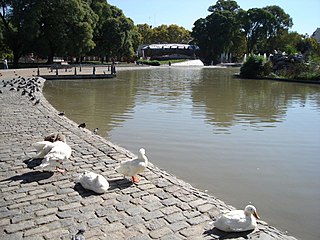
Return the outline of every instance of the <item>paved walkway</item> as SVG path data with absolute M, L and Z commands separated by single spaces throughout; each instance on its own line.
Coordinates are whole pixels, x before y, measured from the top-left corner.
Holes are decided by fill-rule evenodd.
M 4 88 L 2 80 L 17 79 L 18 75 L 11 70 L 0 77 L 0 116 L 1 120 L 0 129 L 0 239 L 70 239 L 79 229 L 84 228 L 86 239 L 230 239 L 295 239 L 286 235 L 264 222 L 260 222 L 257 230 L 253 232 L 244 234 L 228 234 L 215 230 L 210 223 L 220 211 L 233 208 L 214 197 L 200 191 L 155 166 L 151 166 L 140 176 L 141 182 L 135 185 L 124 179 L 114 170 L 121 160 L 131 158 L 133 154 L 84 129 L 79 129 L 75 123 L 62 116 L 47 102 L 40 91 L 35 91 L 35 100 L 29 101 L 30 97 L 17 90 L 17 86 L 8 85 Z M 30 158 L 36 154 L 31 144 L 42 139 L 47 135 L 57 131 L 62 132 L 66 135 L 68 143 L 73 150 L 71 157 L 65 166 L 69 171 L 64 175 L 36 171 L 31 168 L 37 164 Z M 84 190 L 77 182 L 78 174 L 86 170 L 94 171 L 103 175 L 110 181 L 110 192 L 100 195 Z M 21 75 L 33 72 L 20 70 Z M 40 104 L 35 104 L 36 99 L 40 99 Z

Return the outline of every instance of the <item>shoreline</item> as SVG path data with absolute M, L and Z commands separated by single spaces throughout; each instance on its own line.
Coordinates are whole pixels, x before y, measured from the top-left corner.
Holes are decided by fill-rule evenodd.
M 41 91 L 36 93 L 36 97 L 40 99 L 40 104 L 35 105 L 17 91 L 10 91 L 9 87 L 4 88 L 1 83 L 1 129 L 0 154 L 1 158 L 0 177 L 1 194 L 0 207 L 0 239 L 55 239 L 59 238 L 68 239 L 81 227 L 86 228 L 85 239 L 127 239 L 131 237 L 137 239 L 209 239 L 223 237 L 232 238 L 242 238 L 243 234 L 227 234 L 214 230 L 210 222 L 221 212 L 235 208 L 220 200 L 193 187 L 189 184 L 169 173 L 152 165 L 140 176 L 141 182 L 137 185 L 131 185 L 113 170 L 120 161 L 134 156 L 132 153 L 85 129 L 78 128 L 76 123 L 65 117 L 58 116 L 58 111 L 46 100 Z M 35 150 L 30 145 L 34 142 L 39 141 L 46 135 L 58 131 L 62 132 L 66 135 L 68 144 L 72 147 L 73 153 L 66 166 L 69 171 L 66 175 L 55 175 L 48 178 L 27 167 L 25 161 L 34 155 Z M 79 173 L 88 170 L 103 174 L 110 182 L 111 189 L 107 193 L 100 195 L 93 194 L 79 187 L 76 180 Z M 259 220 L 258 229 L 246 235 L 249 239 L 295 239 Z M 14 78 L 16 72 L 26 77 L 33 74 L 31 70 L 16 71 L 13 76 L 8 74 L 0 80 Z M 43 87 L 45 80 L 43 79 L 40 86 Z M 130 70 L 126 66 L 122 70 Z

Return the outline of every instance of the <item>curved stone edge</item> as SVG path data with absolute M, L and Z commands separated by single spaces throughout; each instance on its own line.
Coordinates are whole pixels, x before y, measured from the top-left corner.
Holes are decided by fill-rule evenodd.
M 197 231 L 202 234 L 207 231 L 211 234 L 215 234 L 211 232 L 212 226 L 208 223 L 220 212 L 230 210 L 235 208 L 216 198 L 193 187 L 188 183 L 165 171 L 153 165 L 152 164 L 144 174 L 143 174 L 147 181 L 159 188 L 165 188 L 167 193 L 171 194 L 173 199 L 185 194 L 184 198 L 192 196 L 191 200 L 185 199 L 185 201 L 190 205 L 201 212 L 203 216 L 206 216 L 206 220 L 199 224 L 185 230 L 184 236 L 193 236 L 192 232 Z M 77 136 L 87 143 L 91 145 L 117 162 L 133 157 L 135 155 L 127 150 L 110 142 L 86 129 L 82 129 L 78 128 L 76 123 L 66 117 L 62 117 L 58 116 L 58 112 L 46 99 L 42 93 L 45 79 L 41 79 L 42 83 L 41 90 L 35 94 L 41 99 L 40 104 L 36 106 L 40 112 L 61 127 L 62 131 L 68 131 Z M 262 221 L 259 221 L 258 229 L 248 235 L 249 239 L 289 239 L 294 240 L 295 238 L 287 235 L 284 233 Z M 207 238 L 198 238 L 202 240 Z M 209 209 L 205 207 L 209 205 Z M 210 208 L 210 206 L 214 206 L 214 208 Z M 236 234 L 235 238 L 238 238 Z

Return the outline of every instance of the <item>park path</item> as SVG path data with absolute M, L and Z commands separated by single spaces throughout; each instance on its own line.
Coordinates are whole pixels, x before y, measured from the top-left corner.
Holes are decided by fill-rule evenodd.
M 4 87 L 4 82 L 20 77 L 29 78 L 34 72 L 26 70 L 12 71 L 1 71 L 0 81 L 0 116 L 1 120 L 0 129 L 0 239 L 70 239 L 80 229 L 85 229 L 84 236 L 88 239 L 173 239 L 255 239 L 268 240 L 272 239 L 283 240 L 295 239 L 261 221 L 254 232 L 239 234 L 228 234 L 215 230 L 210 223 L 220 212 L 233 208 L 220 200 L 194 188 L 189 184 L 164 171 L 152 165 L 141 175 L 139 184 L 132 184 L 127 180 L 122 178 L 115 170 L 121 160 L 132 158 L 134 155 L 130 152 L 85 129 L 78 128 L 77 124 L 63 116 L 59 116 L 57 111 L 49 104 L 43 96 L 41 90 L 45 80 L 39 79 L 40 88 L 35 93 L 35 100 L 31 101 L 28 96 L 17 90 L 17 86 L 8 85 Z M 54 132 L 61 132 L 66 135 L 67 142 L 73 150 L 71 157 L 65 165 L 68 172 L 63 175 L 32 170 L 36 163 L 31 159 L 35 154 L 32 143 L 43 140 L 44 136 Z M 84 190 L 77 182 L 79 174 L 87 170 L 104 175 L 110 183 L 110 189 L 107 193 L 100 195 Z M 35 104 L 36 99 L 40 99 L 40 104 Z

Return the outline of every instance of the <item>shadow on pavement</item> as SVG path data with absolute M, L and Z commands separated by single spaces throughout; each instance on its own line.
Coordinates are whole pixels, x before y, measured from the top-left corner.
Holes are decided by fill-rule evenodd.
M 211 230 L 206 230 L 203 235 L 210 236 L 214 239 L 220 239 L 218 240 L 229 239 L 237 239 L 241 238 L 245 239 L 249 239 L 248 236 L 249 234 L 253 232 L 253 230 L 241 232 L 225 232 L 218 229 L 214 227 L 215 228 L 209 229 Z
M 47 179 L 53 176 L 54 174 L 53 172 L 43 171 L 32 171 L 34 172 L 30 172 L 19 175 L 14 176 L 7 179 L 1 180 L 1 182 L 10 181 L 21 181 L 22 184 L 27 183 L 35 182 Z

